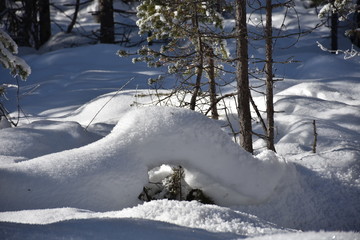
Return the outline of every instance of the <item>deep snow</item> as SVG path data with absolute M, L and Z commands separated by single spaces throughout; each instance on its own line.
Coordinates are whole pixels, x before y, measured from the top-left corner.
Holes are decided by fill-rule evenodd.
M 84 44 L 86 40 L 73 35 L 69 36 L 59 33 L 39 53 L 29 49 L 20 48 L 20 52 L 32 69 L 32 74 L 26 82 L 21 82 L 21 106 L 24 113 L 17 128 L 0 129 L 0 239 L 143 239 L 192 239 L 307 239 L 338 239 L 355 240 L 360 238 L 360 213 L 360 98 L 359 77 L 360 67 L 358 58 L 345 60 L 342 55 L 331 55 L 317 48 L 316 40 L 327 45 L 327 28 L 321 28 L 300 40 L 294 47 L 277 51 L 277 58 L 285 59 L 292 55 L 301 62 L 288 65 L 276 65 L 277 73 L 286 79 L 276 84 L 275 92 L 276 122 L 276 154 L 264 150 L 264 142 L 259 139 L 255 141 L 256 155 L 251 156 L 234 143 L 225 124 L 226 119 L 223 114 L 218 122 L 189 110 L 170 107 L 148 106 L 157 98 L 147 84 L 147 78 L 162 73 L 164 69 L 148 69 L 145 64 L 132 64 L 130 58 L 120 58 L 115 54 L 120 47 L 116 45 L 95 44 L 62 49 L 63 45 Z M 182 165 L 186 170 L 185 179 L 190 186 L 201 189 L 214 199 L 217 205 L 204 205 L 199 203 L 162 200 L 143 203 L 136 198 L 149 180 L 148 171 L 163 164 Z M 317 20 L 313 13 L 299 7 L 303 26 L 309 26 Z M 15 89 L 8 89 L 5 105 L 16 115 Z M 315 120 L 318 134 L 317 153 L 312 153 L 313 135 L 313 120 Z M 94 28 L 86 14 L 89 9 L 83 9 L 80 16 L 88 31 Z M 0 69 L 1 82 L 15 83 L 6 70 Z M 254 92 L 254 100 L 261 109 L 264 105 L 264 98 Z M 296 25 L 293 18 L 286 23 L 290 31 Z M 263 52 L 262 47 L 250 50 L 254 56 Z M 236 113 L 234 105 L 229 98 L 226 103 Z M 174 79 L 168 78 L 167 88 L 171 88 Z M 285 46 L 288 40 L 278 40 L 278 45 Z M 340 37 L 340 42 L 346 47 L 346 39 Z M 274 23 L 281 22 L 281 18 L 274 16 Z M 255 132 L 261 128 L 254 123 Z M 226 87 L 224 92 L 233 90 Z M 231 51 L 234 45 L 228 44 Z M 227 24 L 234 24 L 230 19 Z

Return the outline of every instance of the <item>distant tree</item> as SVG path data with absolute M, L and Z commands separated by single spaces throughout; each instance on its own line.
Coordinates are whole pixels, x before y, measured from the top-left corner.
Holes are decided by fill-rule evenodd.
M 113 12 L 114 14 L 113 4 L 113 0 L 99 0 L 100 6 L 100 42 L 103 43 L 114 43 L 115 39 L 114 34 L 115 34 L 114 19 Z
M 37 49 L 47 41 L 51 36 L 50 7 L 49 0 L 10 0 L 6 1 L 2 1 L 5 6 L 5 10 L 1 14 L 1 22 L 5 28 L 17 43 L 21 46 L 28 46 L 33 47 Z
M 0 19 L 1 19 L 3 15 L 6 10 L 6 1 L 0 1 Z
M 331 30 L 331 48 L 332 52 L 333 52 L 339 49 L 338 44 L 338 30 L 339 20 L 342 21 L 346 20 L 351 14 L 358 11 L 357 8 L 358 8 L 356 4 L 354 4 L 352 0 L 314 0 L 313 5 L 318 6 L 322 6 L 322 7 L 319 13 L 319 18 L 327 18 L 330 14 Z M 357 28 L 354 28 L 349 31 L 347 31 L 350 38 L 352 37 L 356 38 L 358 35 Z M 354 24 L 351 25 L 356 25 L 356 20 Z
M 39 25 L 39 29 L 40 45 L 42 45 L 44 44 L 50 39 L 51 35 L 51 26 L 50 11 L 50 7 L 49 0 L 38 0 L 38 5 Z

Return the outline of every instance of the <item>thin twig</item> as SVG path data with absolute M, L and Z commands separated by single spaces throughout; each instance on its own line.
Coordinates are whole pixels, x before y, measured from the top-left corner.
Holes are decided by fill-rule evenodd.
M 108 101 L 104 104 L 94 116 L 84 130 L 86 131 L 90 125 L 94 120 L 97 116 L 103 109 L 114 97 L 118 95 L 118 93 L 124 89 L 130 82 L 134 80 L 135 77 L 132 78 L 128 81 L 119 89 L 117 91 Z

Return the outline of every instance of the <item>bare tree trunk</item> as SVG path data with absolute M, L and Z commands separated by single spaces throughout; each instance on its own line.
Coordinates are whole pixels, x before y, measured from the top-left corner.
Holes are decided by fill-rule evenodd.
M 203 70 L 202 66 L 203 66 L 202 56 L 200 59 L 200 63 L 198 64 L 202 67 L 197 67 L 197 73 L 195 85 L 193 93 L 191 97 L 190 104 L 190 108 L 191 110 L 195 110 L 196 104 L 196 100 L 200 89 L 201 81 Z
M 236 70 L 237 88 L 239 93 L 238 96 L 238 114 L 240 126 L 240 143 L 243 148 L 248 152 L 253 153 L 252 136 L 252 128 L 250 106 L 250 93 L 248 73 L 248 36 L 247 32 L 246 9 L 246 1 L 242 0 L 236 0 L 236 31 L 235 29 L 237 35 L 236 44 L 237 55 Z
M 338 50 L 338 40 L 337 36 L 338 28 L 338 13 L 332 13 L 331 18 L 331 50 L 335 51 Z M 334 51 L 333 53 L 335 53 Z
M 210 99 L 211 111 L 211 115 L 212 119 L 218 119 L 219 117 L 219 115 L 217 109 L 217 103 L 216 90 L 215 71 L 214 61 L 213 50 L 214 49 L 210 48 L 208 49 L 209 53 L 207 54 L 208 56 L 208 66 L 207 70 L 209 81 L 209 89 Z
M 76 0 L 75 7 L 75 9 L 72 20 L 67 29 L 66 33 L 71 33 L 72 30 L 76 22 L 77 18 L 80 5 L 80 0 Z
M 317 135 L 316 124 L 316 120 L 313 120 L 313 128 L 314 140 L 312 150 L 313 153 L 316 153 L 317 143 L 317 137 L 318 133 Z
M 100 42 L 103 43 L 114 43 L 115 40 L 114 35 L 114 27 L 113 6 L 113 0 L 100 0 L 100 25 L 101 23 L 100 30 Z
M 39 32 L 40 38 L 40 45 L 42 45 L 48 41 L 51 36 L 51 26 L 50 13 L 50 9 L 49 0 L 38 0 L 39 4 L 39 20 L 40 34 Z
M 196 80 L 194 90 L 192 96 L 191 95 L 190 108 L 191 110 L 195 110 L 196 102 L 198 94 L 200 90 L 201 82 L 203 71 L 204 62 L 203 45 L 199 30 L 199 24 L 197 11 L 196 4 L 194 4 L 194 17 L 192 21 L 193 26 L 197 29 L 197 35 L 198 33 L 197 40 L 197 52 L 199 56 L 199 62 L 197 67 L 196 68 L 197 72 L 196 75 Z
M 20 43 L 19 45 L 35 47 L 37 49 L 40 47 L 38 33 L 37 12 L 37 1 L 35 0 L 28 0 L 23 2 L 24 6 L 24 10 L 23 25 L 21 29 L 21 33 L 18 35 L 22 37 L 23 38 L 19 39 Z
M 272 30 L 272 0 L 266 0 L 266 24 L 265 28 L 266 42 L 266 63 L 265 67 L 266 79 L 266 101 L 267 123 L 267 148 L 275 152 L 274 139 L 274 114 L 273 91 L 273 61 L 272 57 L 273 53 Z
M 4 10 L 5 12 L 6 8 L 6 2 L 7 1 L 4 0 L 0 1 L 0 19 L 1 21 L 1 16 Z

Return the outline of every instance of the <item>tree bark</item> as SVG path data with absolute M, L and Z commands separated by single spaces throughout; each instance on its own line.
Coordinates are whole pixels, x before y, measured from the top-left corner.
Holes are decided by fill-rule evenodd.
M 199 65 L 201 65 L 201 67 L 197 67 L 197 71 L 195 85 L 194 90 L 191 97 L 190 104 L 190 108 L 191 110 L 195 110 L 197 97 L 200 89 L 202 75 L 203 69 L 202 67 L 203 65 L 202 57 L 201 56 Z
M 238 113 L 240 128 L 240 144 L 247 152 L 253 153 L 252 136 L 252 128 L 250 106 L 250 93 L 248 73 L 248 36 L 247 32 L 246 9 L 246 1 L 242 0 L 236 0 L 235 6 L 236 22 L 235 30 L 237 35 L 236 44 L 237 55 L 236 68 L 236 74 L 238 94 Z
M 40 34 L 39 32 L 40 38 L 40 45 L 42 45 L 48 41 L 50 39 L 51 35 L 51 26 L 50 13 L 50 9 L 49 0 L 38 0 L 39 8 L 39 26 Z
M 19 39 L 19 45 L 26 46 L 34 47 L 37 49 L 40 47 L 38 35 L 37 12 L 37 1 L 35 0 L 26 0 L 28 1 L 24 1 L 24 11 L 23 24 L 21 30 L 21 34 L 18 35 L 22 37 L 23 38 Z
M 331 18 L 331 50 L 335 51 L 338 50 L 338 40 L 337 36 L 338 28 L 338 13 L 332 13 Z M 334 51 L 333 53 L 335 53 Z
M 273 53 L 272 26 L 272 0 L 266 0 L 266 24 L 265 28 L 266 42 L 266 62 L 265 66 L 266 80 L 266 102 L 267 124 L 267 148 L 275 152 L 274 139 L 274 114 L 273 91 L 273 61 L 272 57 Z
M 0 21 L 1 19 L 1 14 L 4 13 L 2 12 L 6 10 L 6 1 L 2 0 L 1 2 L 0 0 Z
M 203 72 L 204 62 L 203 45 L 201 37 L 199 30 L 199 23 L 196 4 L 194 4 L 194 16 L 192 20 L 192 26 L 196 28 L 197 34 L 197 51 L 199 58 L 198 66 L 196 68 L 197 72 L 196 73 L 196 78 L 194 90 L 190 101 L 190 108 L 191 110 L 195 110 L 198 93 L 199 93 L 201 85 L 201 81 Z
M 210 97 L 211 111 L 211 115 L 212 119 L 216 119 L 216 121 L 219 117 L 219 115 L 217 109 L 216 85 L 215 76 L 215 69 L 214 62 L 213 49 L 211 48 L 208 49 L 209 53 L 207 54 L 208 62 L 208 66 L 207 70 L 209 81 L 209 91 Z
M 113 6 L 113 0 L 100 0 L 100 42 L 103 43 L 114 43 L 115 39 L 114 34 L 114 27 Z

